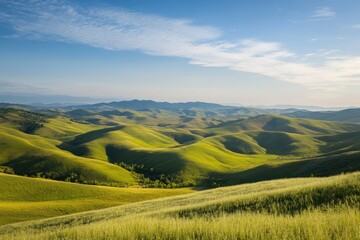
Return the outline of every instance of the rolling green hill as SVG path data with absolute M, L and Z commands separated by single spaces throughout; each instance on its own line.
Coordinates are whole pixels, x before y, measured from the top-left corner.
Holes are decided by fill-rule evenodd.
M 299 118 L 305 118 L 321 120 L 334 121 L 343 122 L 356 123 L 360 123 L 360 108 L 353 108 L 351 109 L 347 109 L 339 111 L 327 111 L 317 112 L 307 111 L 301 110 L 303 111 L 297 111 L 286 114 L 287 116 Z
M 166 103 L 158 109 L 141 107 L 144 102 L 132 102 L 133 109 L 120 108 L 117 103 L 92 106 L 88 108 L 70 108 L 44 109 L 39 112 L 31 112 L 27 109 L 0 109 L 0 172 L 11 173 L 16 175 L 0 174 L 0 224 L 43 218 L 131 203 L 123 206 L 26 223 L 0 226 L 0 238 L 29 239 L 91 239 L 95 238 L 112 239 L 145 239 L 155 236 L 159 239 L 171 239 L 175 237 L 209 239 L 267 238 L 292 239 L 299 234 L 299 228 L 310 239 L 327 239 L 331 238 L 354 239 L 359 220 L 359 172 L 327 178 L 298 178 L 317 176 L 323 177 L 360 170 L 360 124 L 354 124 L 287 117 L 245 108 L 225 108 L 210 104 L 201 109 L 202 102 L 174 108 Z M 215 189 L 182 196 L 134 203 L 140 201 L 191 192 L 192 190 L 178 187 L 197 186 L 201 189 L 239 184 L 243 185 Z M 175 188 L 180 189 L 147 189 L 148 187 Z M 119 188 L 92 185 L 128 186 Z M 268 182 L 258 182 L 273 179 L 284 179 Z M 38 178 L 48 178 L 62 181 L 47 180 Z M 17 175 L 32 176 L 37 178 L 22 177 Z
M 136 184 L 136 181 L 130 172 L 118 166 L 99 160 L 80 157 L 74 155 L 68 152 L 55 147 L 62 142 L 55 140 L 40 137 L 40 136 L 27 134 L 14 129 L 0 126 L 0 164 L 6 166 L 10 167 L 14 170 L 16 174 L 25 175 L 40 175 L 54 179 L 76 181 L 87 183 L 117 184 L 121 185 Z
M 300 119 L 295 119 L 281 116 L 263 115 L 242 120 L 226 122 L 210 128 L 203 128 L 204 134 L 198 134 L 192 129 L 183 129 L 139 126 L 140 125 L 125 125 L 92 131 L 78 136 L 73 140 L 65 143 L 61 146 L 79 156 L 99 159 L 113 163 L 125 163 L 131 165 L 139 165 L 143 166 L 141 173 L 149 177 L 162 174 L 176 176 L 175 182 L 187 185 L 209 184 L 208 178 L 216 178 L 217 184 L 229 183 L 226 176 L 243 175 L 244 171 L 272 166 L 286 166 L 296 161 L 313 160 L 318 156 L 335 154 L 334 150 L 345 152 L 349 150 L 356 151 L 360 149 L 356 142 L 359 135 L 360 126 L 355 124 L 348 124 Z M 284 175 L 270 172 L 273 178 L 286 177 L 286 170 Z M 232 184 L 243 182 L 242 178 L 230 178 L 234 180 Z M 316 169 L 310 167 L 306 173 L 310 176 Z M 351 165 L 357 170 L 359 165 Z M 336 159 L 342 159 L 340 154 Z M 186 139 L 179 139 L 179 135 Z M 345 171 L 352 171 L 350 167 Z M 254 178 L 249 176 L 249 181 Z M 341 149 L 337 144 L 341 143 Z
M 349 124 L 333 122 L 325 121 L 318 121 L 307 119 L 299 119 L 293 118 L 277 115 L 260 115 L 253 117 L 232 121 L 225 122 L 213 127 L 217 132 L 221 131 L 225 131 L 236 132 L 248 130 L 258 130 L 275 131 L 282 132 L 295 133 L 307 135 L 326 134 L 331 134 L 350 131 L 359 131 L 359 124 Z
M 97 105 L 82 109 L 59 109 L 57 115 L 47 115 L 12 109 L 2 110 L 0 120 L 1 148 L 0 164 L 14 169 L 16 174 L 25 175 L 36 175 L 53 179 L 95 184 L 160 186 L 164 187 L 185 186 L 215 186 L 257 181 L 260 176 L 271 179 L 295 176 L 291 166 L 306 166 L 306 171 L 302 170 L 300 176 L 320 175 L 317 162 L 321 162 L 326 176 L 339 173 L 338 169 L 327 167 L 325 161 L 336 161 L 338 166 L 345 162 L 346 166 L 339 168 L 346 172 L 358 170 L 357 153 L 360 149 L 359 142 L 360 125 L 307 119 L 299 119 L 276 115 L 255 115 L 260 113 L 247 109 L 247 114 L 256 116 L 232 119 L 240 113 L 245 114 L 245 108 L 229 108 L 212 105 L 202 109 L 197 109 L 191 104 L 183 108 L 175 108 L 165 104 L 161 109 L 149 109 L 141 107 L 144 102 L 132 102 L 134 109 L 119 109 L 117 103 Z M 30 132 L 21 131 L 21 125 L 27 118 L 38 126 Z
M 303 178 L 269 181 L 215 189 L 162 199 L 158 199 L 136 203 L 95 211 L 80 213 L 62 217 L 0 226 L 0 239 L 21 239 L 111 239 L 207 239 L 297 239 L 301 233 L 301 239 L 357 239 L 359 235 L 358 228 L 359 216 L 360 176 L 359 172 L 327 178 Z
M 141 201 L 191 192 L 191 189 L 152 189 L 130 188 L 120 188 L 97 186 L 91 186 L 82 184 L 68 183 L 35 178 L 29 178 L 4 174 L 0 174 L 0 225 L 9 223 L 50 217 L 69 214 L 71 213 L 101 208 Z

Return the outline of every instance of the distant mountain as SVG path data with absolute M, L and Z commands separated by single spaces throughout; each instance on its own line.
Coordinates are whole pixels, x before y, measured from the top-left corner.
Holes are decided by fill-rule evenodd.
M 177 103 L 161 102 L 157 102 L 150 100 L 132 100 L 128 101 L 117 101 L 106 103 L 101 103 L 85 105 L 75 106 L 70 106 L 66 108 L 70 109 L 74 109 L 97 110 L 107 110 L 120 109 L 118 108 L 125 109 L 136 110 L 138 111 L 150 109 L 169 110 L 190 109 L 194 108 L 208 110 L 236 108 L 237 107 L 226 106 L 218 104 L 201 102 L 191 102 Z
M 261 105 L 259 106 L 254 106 L 254 107 L 262 109 L 296 109 L 300 110 L 317 111 L 336 111 L 343 110 L 351 107 L 323 107 L 317 106 L 299 105 L 279 105 L 265 106 Z
M 292 112 L 293 113 L 284 114 L 287 116 L 299 118 L 307 118 L 321 120 L 334 121 L 343 122 L 356 123 L 360 123 L 360 108 L 354 108 L 352 109 L 347 109 L 339 111 L 314 112 L 304 110 Z
M 27 105 L 21 104 L 10 103 L 0 102 L 0 108 L 10 108 L 24 110 L 36 110 L 36 107 Z

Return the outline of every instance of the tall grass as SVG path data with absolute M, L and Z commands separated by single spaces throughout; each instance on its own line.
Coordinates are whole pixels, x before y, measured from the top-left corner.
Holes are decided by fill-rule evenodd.
M 311 239 L 315 240 L 344 239 L 355 240 L 360 238 L 359 224 L 360 220 L 360 215 L 358 211 L 351 209 L 342 209 L 342 211 L 332 211 L 328 212 L 314 211 L 305 212 L 292 216 L 255 213 L 239 213 L 231 215 L 225 215 L 213 218 L 211 217 L 198 217 L 190 219 L 165 217 L 147 217 L 143 216 L 137 217 L 129 217 L 71 228 L 64 226 L 54 231 L 39 231 L 33 234 L 28 232 L 17 234 L 7 235 L 4 239 L 81 239 L 85 240 L 89 239 L 120 239 L 211 239 Z
M 51 219 L 16 224 L 0 227 L 0 239 L 168 239 L 334 239 L 360 239 L 360 173 L 349 174 L 326 178 L 310 178 L 279 180 L 221 188 L 168 198 L 147 201 L 101 210 L 70 215 Z

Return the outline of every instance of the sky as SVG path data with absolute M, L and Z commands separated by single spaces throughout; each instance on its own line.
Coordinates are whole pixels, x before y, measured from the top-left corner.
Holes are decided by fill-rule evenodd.
M 184 0 L 79 1 L 53 0 L 0 0 L 0 93 L 21 94 L 67 95 L 85 97 L 117 99 L 147 99 L 176 102 L 198 101 L 245 105 L 312 105 L 328 107 L 360 106 L 360 0 L 301 0 L 241 0 L 200 0 L 196 1 Z

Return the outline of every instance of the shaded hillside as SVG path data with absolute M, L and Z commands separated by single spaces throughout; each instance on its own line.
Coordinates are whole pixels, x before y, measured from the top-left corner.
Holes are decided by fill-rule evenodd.
M 286 115 L 290 117 L 303 118 L 316 119 L 321 120 L 332 121 L 343 122 L 356 123 L 360 123 L 360 108 L 354 108 L 352 109 L 347 109 L 339 111 L 325 111 L 319 112 L 305 111 L 303 110 L 290 113 L 286 114 Z
M 49 178 L 61 180 L 76 181 L 85 183 L 100 184 L 115 184 L 124 185 L 137 183 L 136 181 L 128 171 L 118 166 L 94 159 L 90 159 L 76 156 L 68 152 L 61 150 L 55 146 L 61 143 L 56 140 L 47 139 L 39 136 L 26 134 L 14 129 L 2 127 L 0 125 L 0 165 L 11 167 L 16 174 L 25 175 L 37 175 Z
M 43 126 L 48 120 L 51 116 L 33 112 L 18 109 L 8 108 L 0 108 L 0 124 L 5 124 L 9 126 L 11 126 L 23 132 L 28 133 L 32 133 Z
M 220 124 L 213 127 L 212 128 L 218 131 L 238 132 L 248 130 L 258 130 L 275 131 L 293 133 L 313 135 L 316 134 L 330 134 L 343 132 L 350 131 L 356 131 L 360 130 L 360 125 L 356 124 L 349 124 L 333 122 L 325 121 L 316 121 L 308 119 L 299 119 L 276 115 L 261 115 L 259 116 L 251 117 L 249 118 L 225 122 Z

